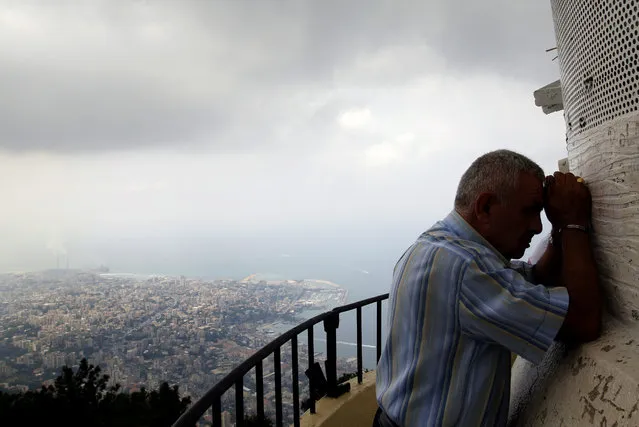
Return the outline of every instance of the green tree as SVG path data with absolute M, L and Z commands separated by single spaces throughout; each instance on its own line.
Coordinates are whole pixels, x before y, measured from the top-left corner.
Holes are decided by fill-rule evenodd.
M 90 365 L 86 359 L 82 359 L 76 373 L 71 367 L 63 366 L 62 373 L 50 387 L 43 387 L 38 391 L 29 391 L 25 393 L 0 393 L 0 426 L 47 426 L 52 425 L 109 427 L 107 426 L 135 427 L 153 427 L 170 426 L 186 409 L 191 401 L 189 397 L 180 398 L 178 385 L 171 387 L 166 381 L 160 385 L 159 389 L 149 392 L 144 388 L 137 392 L 123 393 L 119 384 L 108 387 L 109 376 L 102 374 L 99 366 Z

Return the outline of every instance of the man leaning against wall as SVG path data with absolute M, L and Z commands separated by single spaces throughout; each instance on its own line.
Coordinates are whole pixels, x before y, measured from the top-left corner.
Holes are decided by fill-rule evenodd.
M 377 398 L 379 407 L 373 426 L 506 426 L 510 391 L 511 353 L 516 354 L 534 363 L 539 363 L 555 338 L 575 343 L 594 340 L 600 335 L 602 306 L 597 272 L 590 241 L 591 195 L 582 178 L 558 172 L 546 178 L 538 165 L 523 155 L 507 150 L 498 150 L 481 156 L 471 164 L 460 180 L 452 212 L 425 232 L 405 252 L 395 266 L 389 301 L 389 332 L 377 369 Z M 513 260 L 521 258 L 534 236 L 542 231 L 540 214 L 543 209 L 552 225 L 551 243 L 535 265 Z

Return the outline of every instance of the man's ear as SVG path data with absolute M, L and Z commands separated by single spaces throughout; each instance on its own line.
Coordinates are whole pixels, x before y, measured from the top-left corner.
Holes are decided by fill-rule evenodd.
M 480 194 L 476 200 L 474 206 L 474 212 L 475 216 L 480 223 L 488 223 L 491 211 L 492 208 L 496 205 L 498 201 L 496 197 L 493 193 L 486 192 Z

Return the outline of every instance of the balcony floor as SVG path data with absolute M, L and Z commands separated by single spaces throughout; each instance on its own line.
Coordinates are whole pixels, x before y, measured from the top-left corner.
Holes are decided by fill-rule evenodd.
M 342 426 L 355 427 L 371 427 L 377 407 L 375 388 L 376 374 L 373 370 L 363 374 L 363 380 L 362 384 L 358 384 L 356 378 L 350 380 L 351 386 L 351 391 L 335 399 L 324 397 L 316 403 L 316 412 L 314 415 L 307 411 L 301 418 L 301 427 L 338 427 Z

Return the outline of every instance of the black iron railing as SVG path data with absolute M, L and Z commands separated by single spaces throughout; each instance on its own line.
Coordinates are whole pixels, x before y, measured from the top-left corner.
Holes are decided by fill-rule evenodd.
M 323 396 L 336 397 L 349 389 L 343 385 L 337 384 L 337 332 L 341 313 L 356 310 L 357 333 L 357 379 L 360 384 L 363 380 L 362 329 L 362 308 L 376 303 L 376 361 L 380 358 L 382 346 L 382 302 L 388 298 L 388 293 L 339 307 L 305 321 L 279 336 L 243 362 L 221 380 L 183 414 L 172 427 L 193 427 L 208 410 L 212 409 L 213 427 L 222 427 L 222 397 L 233 385 L 235 389 L 235 425 L 241 427 L 244 423 L 244 376 L 255 367 L 256 385 L 256 407 L 258 419 L 264 419 L 264 387 L 263 362 L 268 356 L 273 355 L 275 390 L 275 426 L 279 427 L 283 426 L 281 373 L 281 347 L 291 341 L 293 417 L 294 426 L 299 427 L 300 421 L 298 342 L 298 335 L 307 331 L 308 347 L 308 367 L 306 371 L 309 381 L 309 411 L 315 414 L 315 400 Z M 318 365 L 314 360 L 314 334 L 313 327 L 322 321 L 326 335 L 326 358 L 325 365 L 326 375 L 325 380 Z

